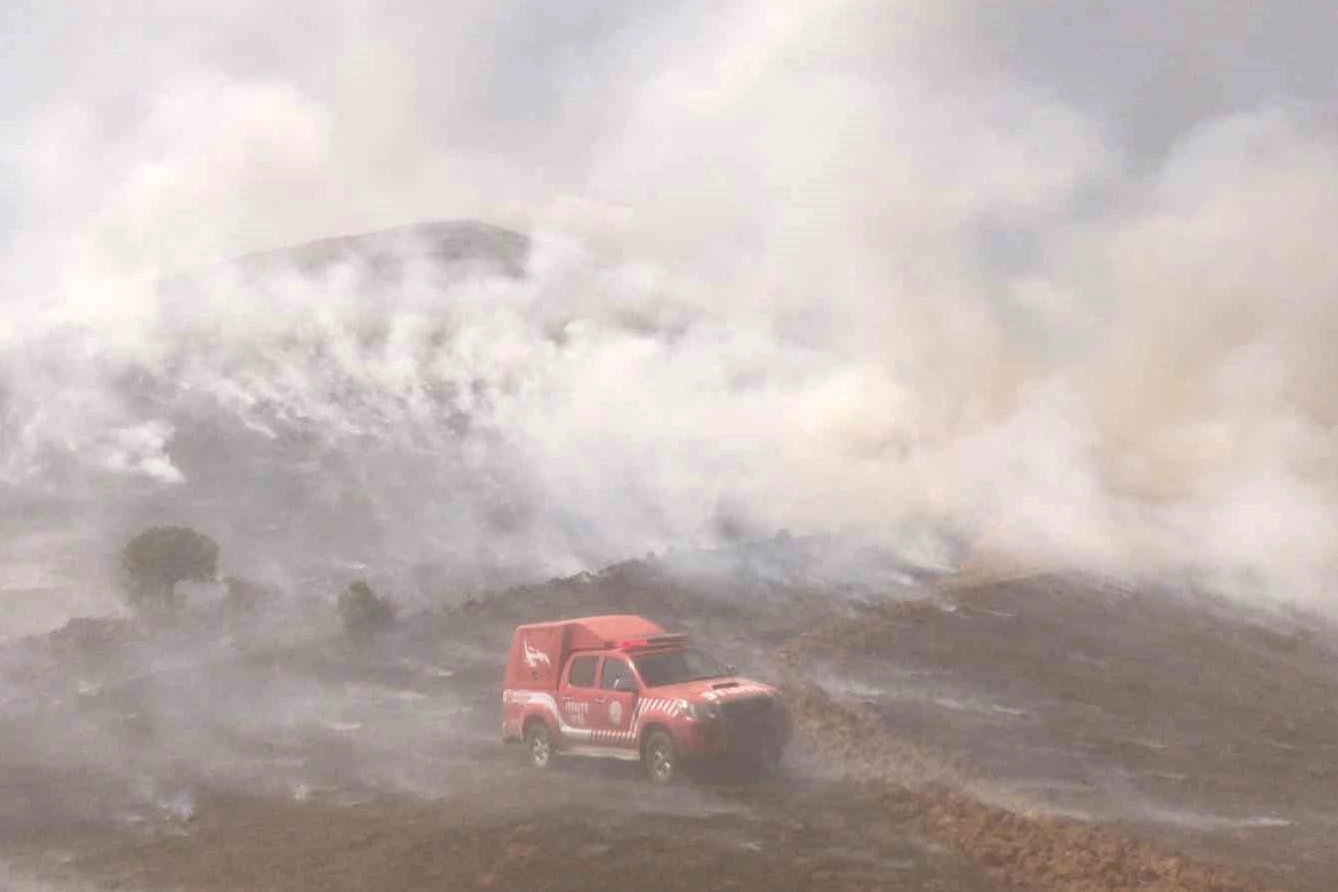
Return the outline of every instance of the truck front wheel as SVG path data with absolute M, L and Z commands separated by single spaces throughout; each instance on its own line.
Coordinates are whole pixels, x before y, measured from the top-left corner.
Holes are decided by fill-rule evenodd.
M 661 730 L 655 730 L 648 736 L 643 753 L 643 763 L 648 776 L 652 782 L 659 784 L 668 784 L 675 779 L 678 769 L 676 749 L 670 734 Z
M 534 767 L 542 769 L 550 767 L 553 756 L 553 746 L 550 732 L 545 722 L 541 720 L 534 720 L 525 729 L 525 741 L 530 760 Z

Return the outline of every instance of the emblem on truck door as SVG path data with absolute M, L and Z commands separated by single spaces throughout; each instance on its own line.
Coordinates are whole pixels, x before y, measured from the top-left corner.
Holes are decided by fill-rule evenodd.
M 615 700 L 610 702 L 608 712 L 610 720 L 613 725 L 621 725 L 622 713 L 622 707 L 619 701 Z
M 536 669 L 540 663 L 551 669 L 551 662 L 549 656 L 541 651 L 534 649 L 530 644 L 527 637 L 523 642 L 524 659 L 527 665 L 532 669 Z

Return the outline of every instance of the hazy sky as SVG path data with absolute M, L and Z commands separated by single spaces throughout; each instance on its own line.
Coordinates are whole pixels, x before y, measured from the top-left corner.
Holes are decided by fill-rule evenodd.
M 2 228 L 10 243 L 21 234 L 65 232 L 100 214 L 131 214 L 129 191 L 155 175 L 169 179 L 196 173 L 175 165 L 236 165 L 215 171 L 219 181 L 241 176 L 249 210 L 233 207 L 207 221 L 173 219 L 171 230 L 199 252 L 221 252 L 428 216 L 504 208 L 523 217 L 555 212 L 554 204 L 651 198 L 645 185 L 601 181 L 607 148 L 652 111 L 667 112 L 663 141 L 707 139 L 714 161 L 745 166 L 787 91 L 802 105 L 816 90 L 869 91 L 868 105 L 842 111 L 894 116 L 907 89 L 971 102 L 974 113 L 1002 117 L 999 126 L 1025 132 L 1042 102 L 1079 121 L 1120 169 L 1148 173 L 1195 130 L 1224 117 L 1313 102 L 1298 116 L 1332 126 L 1338 77 L 1328 40 L 1338 22 L 1338 10 L 1325 2 L 878 2 L 624 2 L 516 0 L 450 3 L 296 2 L 279 11 L 259 2 L 45 3 L 17 0 L 6 5 L 0 37 L 0 115 L 6 154 Z M 159 261 L 164 250 L 151 222 L 140 219 L 119 250 L 128 264 Z M 927 139 L 910 116 L 889 135 L 912 144 Z M 646 157 L 633 164 L 644 177 L 663 175 L 666 158 Z

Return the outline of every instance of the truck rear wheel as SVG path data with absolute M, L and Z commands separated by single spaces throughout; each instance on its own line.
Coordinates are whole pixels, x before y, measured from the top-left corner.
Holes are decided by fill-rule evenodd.
M 648 736 L 643 752 L 643 764 L 650 781 L 659 784 L 669 784 L 675 779 L 678 771 L 678 763 L 676 751 L 672 738 L 666 731 L 656 730 Z
M 538 720 L 531 722 L 525 729 L 525 741 L 530 760 L 534 767 L 542 769 L 548 768 L 551 764 L 553 756 L 553 746 L 550 732 L 545 722 Z

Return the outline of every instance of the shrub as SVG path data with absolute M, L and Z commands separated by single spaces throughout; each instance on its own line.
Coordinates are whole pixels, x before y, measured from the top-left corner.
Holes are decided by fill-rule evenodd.
M 392 625 L 396 616 L 396 609 L 390 601 L 376 594 L 365 580 L 359 579 L 351 583 L 341 594 L 338 600 L 338 612 L 345 632 L 354 637 L 365 637 Z
M 226 590 L 224 605 L 226 612 L 236 615 L 244 615 L 253 613 L 276 599 L 277 594 L 270 586 L 252 579 L 230 576 L 221 580 Z

